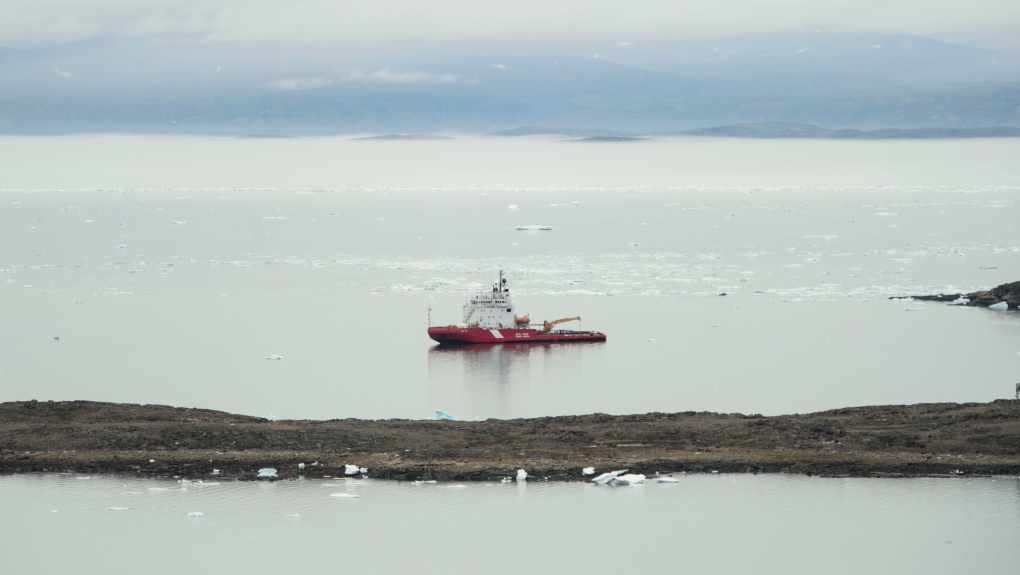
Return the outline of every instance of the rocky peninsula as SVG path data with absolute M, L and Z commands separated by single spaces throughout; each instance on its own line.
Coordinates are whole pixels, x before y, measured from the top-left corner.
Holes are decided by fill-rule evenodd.
M 83 401 L 40 402 L 35 400 L 0 403 L 0 473 L 53 472 L 112 473 L 151 477 L 255 479 L 259 467 L 277 468 L 280 478 L 343 476 L 346 464 L 367 468 L 370 477 L 403 480 L 499 480 L 525 468 L 532 478 L 566 481 L 583 479 L 581 468 L 594 466 L 599 472 L 626 468 L 635 473 L 793 473 L 827 476 L 886 477 L 1020 474 L 1020 401 L 856 407 L 809 414 L 770 416 L 697 412 L 567 416 L 473 422 L 417 420 L 270 420 L 210 410 Z
M 965 305 L 975 307 L 990 307 L 994 305 L 1005 303 L 1008 309 L 1016 310 L 1020 308 L 1020 281 L 1000 285 L 990 290 L 967 293 L 927 295 L 920 295 L 908 296 L 912 299 L 924 301 L 951 302 L 949 303 L 962 302 L 958 305 Z

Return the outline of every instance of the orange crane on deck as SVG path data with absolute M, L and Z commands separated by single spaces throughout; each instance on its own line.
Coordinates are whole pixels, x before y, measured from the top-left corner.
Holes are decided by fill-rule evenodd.
M 573 317 L 567 318 L 559 319 L 551 321 L 544 321 L 543 324 L 544 331 L 547 335 L 551 331 L 553 327 L 559 324 L 572 321 L 579 321 L 582 319 L 579 317 Z

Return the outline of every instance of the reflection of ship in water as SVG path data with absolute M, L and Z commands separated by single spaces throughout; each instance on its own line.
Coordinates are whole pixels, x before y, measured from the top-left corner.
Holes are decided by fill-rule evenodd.
M 480 345 L 455 346 L 437 345 L 428 349 L 429 399 L 434 407 L 468 418 L 477 416 L 501 418 L 530 413 L 533 395 L 546 395 L 547 389 L 567 374 L 576 375 L 584 354 L 594 352 L 605 343 L 593 343 L 582 346 L 560 343 L 534 343 L 522 346 Z
M 606 335 L 596 331 L 578 331 L 553 329 L 563 323 L 581 320 L 579 316 L 543 322 L 537 329 L 532 327 L 529 316 L 516 316 L 511 294 L 501 270 L 499 280 L 492 287 L 491 292 L 480 292 L 468 297 L 463 307 L 462 323 L 445 326 L 432 326 L 430 312 L 428 336 L 441 344 L 500 344 L 561 342 L 566 343 L 606 341 Z

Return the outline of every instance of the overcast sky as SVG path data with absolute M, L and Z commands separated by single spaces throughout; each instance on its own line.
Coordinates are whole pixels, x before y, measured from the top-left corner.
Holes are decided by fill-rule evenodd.
M 210 42 L 292 41 L 297 42 L 327 42 L 413 40 L 502 40 L 539 41 L 606 40 L 635 41 L 768 33 L 811 32 L 815 27 L 830 32 L 883 32 L 915 34 L 982 45 L 1010 44 L 1020 27 L 1020 1 L 1016 0 L 610 0 L 516 0 L 512 2 L 485 0 L 374 0 L 370 1 L 303 0 L 0 0 L 0 46 L 36 46 L 110 35 L 158 39 L 181 38 Z

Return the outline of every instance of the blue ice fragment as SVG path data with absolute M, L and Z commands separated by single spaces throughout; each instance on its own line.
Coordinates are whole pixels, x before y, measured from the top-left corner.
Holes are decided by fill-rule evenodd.
M 460 419 L 446 412 L 439 410 L 435 410 L 435 420 L 444 420 L 457 421 L 461 421 Z

